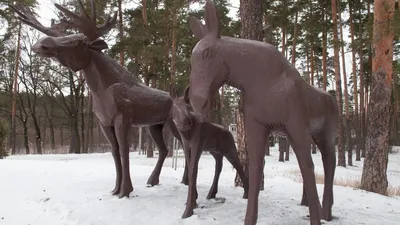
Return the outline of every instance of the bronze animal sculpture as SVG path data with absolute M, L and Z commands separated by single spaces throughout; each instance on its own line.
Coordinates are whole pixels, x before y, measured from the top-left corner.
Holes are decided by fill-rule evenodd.
M 107 44 L 100 37 L 110 31 L 115 24 L 117 12 L 112 17 L 108 16 L 102 25 L 96 26 L 95 0 L 91 0 L 91 17 L 84 9 L 83 2 L 79 0 L 81 15 L 78 15 L 55 3 L 55 7 L 72 20 L 61 19 L 59 24 L 54 24 L 50 27 L 44 27 L 35 17 L 33 13 L 29 8 L 19 4 L 10 7 L 18 14 L 20 20 L 47 35 L 39 40 L 32 46 L 32 50 L 37 54 L 43 57 L 53 58 L 66 67 L 76 72 L 81 69 L 93 97 L 93 110 L 99 120 L 103 133 L 111 145 L 116 172 L 116 182 L 112 194 L 127 198 L 133 190 L 130 174 L 129 159 L 128 132 L 131 126 L 149 126 L 150 133 L 159 150 L 158 161 L 147 183 L 152 186 L 158 184 L 162 166 L 168 152 L 162 134 L 163 126 L 167 124 L 176 138 L 180 140 L 179 134 L 169 116 L 172 105 L 172 101 L 168 93 L 140 84 L 129 71 L 101 51 L 108 48 Z M 80 33 L 67 35 L 66 31 L 71 28 L 77 29 Z M 187 166 L 181 182 L 187 183 Z
M 216 7 L 212 1 L 208 0 L 205 6 L 205 26 L 195 17 L 190 17 L 190 27 L 193 33 L 199 40 L 192 51 L 189 98 L 194 111 L 206 116 L 210 110 L 210 103 L 217 90 L 225 83 L 242 91 L 244 96 L 244 121 L 248 147 L 249 171 L 249 189 L 247 209 L 245 219 L 245 225 L 253 225 L 257 223 L 258 209 L 258 198 L 263 166 L 263 161 L 267 137 L 271 132 L 282 133 L 288 137 L 298 160 L 309 205 L 310 221 L 311 225 L 319 225 L 321 217 L 329 222 L 332 218 L 333 192 L 333 181 L 336 163 L 334 141 L 338 117 L 338 107 L 333 97 L 327 93 L 310 85 L 302 79 L 299 73 L 275 47 L 267 43 L 245 39 L 221 36 L 219 20 Z M 313 139 L 317 145 L 322 155 L 325 177 L 322 210 L 317 191 L 310 148 Z
M 189 86 L 185 89 L 183 97 L 179 97 L 178 92 L 174 86 L 170 84 L 170 95 L 173 100 L 173 105 L 171 111 L 171 117 L 181 137 L 187 163 L 189 176 L 188 195 L 186 204 L 186 208 L 181 218 L 186 218 L 191 216 L 196 205 L 197 193 L 196 185 L 198 169 L 198 164 L 202 151 L 209 151 L 214 158 L 216 163 L 215 169 L 215 173 L 212 186 L 208 194 L 207 199 L 215 198 L 218 188 L 218 182 L 223 164 L 224 155 L 227 159 L 237 171 L 244 184 L 244 193 L 243 198 L 247 198 L 248 192 L 248 179 L 244 172 L 238 156 L 236 147 L 232 133 L 228 130 L 221 126 L 204 120 L 202 116 L 190 111 L 190 105 L 188 96 Z

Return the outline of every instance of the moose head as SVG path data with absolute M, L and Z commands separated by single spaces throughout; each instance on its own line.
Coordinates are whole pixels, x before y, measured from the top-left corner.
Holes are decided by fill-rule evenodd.
M 212 100 L 219 88 L 227 79 L 229 72 L 222 57 L 221 52 L 226 46 L 221 43 L 223 39 L 220 34 L 220 25 L 217 10 L 213 2 L 209 0 L 206 4 L 204 17 L 205 21 L 205 25 L 198 19 L 194 17 L 190 17 L 190 28 L 196 38 L 200 39 L 193 49 L 191 57 L 191 64 L 190 85 L 191 83 L 190 98 L 191 104 L 195 112 L 199 112 L 205 117 L 212 109 Z
M 173 105 L 171 109 L 171 117 L 178 130 L 183 131 L 188 131 L 192 128 L 193 124 L 192 123 L 192 119 L 190 113 L 190 105 L 188 93 L 189 93 L 189 86 L 187 86 L 182 97 L 180 97 L 177 90 L 175 86 L 171 84 L 169 87 L 169 93 L 172 99 L 173 103 Z
M 18 3 L 14 6 L 9 6 L 19 15 L 19 19 L 25 23 L 47 35 L 47 36 L 40 39 L 32 46 L 32 50 L 40 56 L 52 58 L 58 61 L 63 65 L 74 71 L 78 71 L 86 67 L 90 61 L 90 51 L 100 51 L 108 47 L 104 40 L 98 39 L 101 36 L 107 33 L 112 29 L 116 22 L 117 12 L 111 18 L 109 14 L 101 26 L 96 26 L 96 13 L 94 0 L 91 0 L 91 18 L 84 8 L 82 0 L 78 0 L 81 13 L 81 15 L 78 15 L 72 12 L 56 3 L 53 5 L 58 9 L 67 17 L 71 17 L 71 21 L 64 18 L 63 17 L 57 25 L 53 20 L 50 27 L 44 27 L 35 17 L 33 12 L 28 7 Z M 81 33 L 75 34 L 68 34 L 66 30 L 71 28 L 79 31 Z

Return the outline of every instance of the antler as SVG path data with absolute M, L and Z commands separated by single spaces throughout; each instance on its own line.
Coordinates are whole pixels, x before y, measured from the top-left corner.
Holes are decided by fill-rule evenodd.
M 81 16 L 74 13 L 56 3 L 55 4 L 56 8 L 63 12 L 66 16 L 71 18 L 73 20 L 68 22 L 71 27 L 75 28 L 87 36 L 90 40 L 94 41 L 99 37 L 107 33 L 112 29 L 116 22 L 117 12 L 115 12 L 112 18 L 108 15 L 103 24 L 99 26 L 96 26 L 96 13 L 94 0 L 91 0 L 91 18 L 87 13 L 84 8 L 83 2 L 80 0 L 78 0 L 81 12 Z
M 26 6 L 19 3 L 18 3 L 14 6 L 10 5 L 11 8 L 19 15 L 18 18 L 19 19 L 28 25 L 40 31 L 49 36 L 62 36 L 66 35 L 66 31 L 69 27 L 69 23 L 66 21 L 62 19 L 61 18 L 60 23 L 54 23 L 54 20 L 52 20 L 51 27 L 44 27 L 36 18 L 34 14 L 30 9 L 30 8 Z

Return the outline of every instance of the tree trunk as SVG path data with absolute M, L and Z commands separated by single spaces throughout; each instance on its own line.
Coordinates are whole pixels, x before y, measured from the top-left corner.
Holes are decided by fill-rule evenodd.
M 30 154 L 29 140 L 28 131 L 27 119 L 28 120 L 27 118 L 22 121 L 23 129 L 23 135 L 25 151 L 26 154 Z
M 47 130 L 48 124 L 47 117 L 45 117 L 43 124 L 41 133 L 42 135 L 42 148 L 46 148 L 47 146 Z M 40 117 L 39 120 L 40 122 Z
M 60 144 L 62 148 L 64 145 L 63 129 L 63 125 L 61 125 L 60 128 Z
M 292 57 L 291 62 L 293 66 L 295 66 L 296 58 L 296 49 L 297 39 L 298 23 L 297 25 L 298 21 L 298 11 L 297 9 L 295 14 L 294 31 L 293 36 L 292 53 Z
M 287 141 L 285 137 L 279 137 L 279 157 L 278 161 L 283 162 L 284 162 L 284 154 L 286 150 L 286 143 Z
M 286 139 L 285 152 L 285 161 L 289 161 L 290 146 L 290 143 L 288 139 Z
M 82 153 L 88 153 L 87 150 L 87 148 L 85 148 L 87 140 L 86 141 L 87 137 L 85 134 L 85 114 L 84 105 L 85 107 L 84 100 L 85 100 L 84 93 L 85 88 L 84 87 L 83 73 L 81 70 L 80 75 L 81 90 L 80 97 L 80 106 L 81 124 L 81 132 L 80 130 L 81 135 L 81 139 Z
M 237 129 L 237 138 L 238 156 L 243 167 L 244 171 L 247 176 L 249 175 L 248 164 L 248 160 L 247 145 L 245 136 L 243 116 L 243 98 L 242 94 L 240 94 L 239 105 L 239 107 L 237 111 L 236 122 L 237 126 L 236 131 Z M 244 187 L 242 181 L 236 172 L 235 183 L 235 187 L 238 186 Z
M 54 130 L 53 115 L 53 102 L 50 102 L 50 112 L 49 112 L 50 114 L 47 119 L 49 120 L 50 137 L 50 146 L 51 150 L 54 150 L 56 147 L 56 142 L 54 134 Z
M 364 102 L 365 98 L 364 93 L 365 88 L 364 81 L 364 68 L 363 57 L 364 59 L 363 49 L 361 48 L 359 52 L 360 64 L 360 85 L 359 83 L 360 90 L 360 113 L 361 117 L 359 121 L 360 131 L 360 149 L 362 153 L 361 157 L 365 157 L 365 135 L 366 137 L 365 128 L 365 106 Z M 362 24 L 360 19 L 359 24 L 359 32 L 363 31 L 362 30 Z M 361 13 L 361 10 L 359 10 L 359 13 Z
M 122 0 L 118 0 L 118 13 L 119 19 L 118 23 L 119 35 L 119 41 L 122 43 L 124 37 L 123 32 L 123 17 L 122 4 Z M 119 60 L 121 65 L 124 65 L 124 45 L 122 44 L 120 45 Z M 145 3 L 145 0 L 144 1 Z M 144 8 L 145 10 L 145 7 Z
M 268 156 L 270 155 L 270 138 L 271 140 L 270 136 L 268 136 L 268 140 L 265 150 L 265 155 Z
M 17 40 L 17 44 L 15 62 L 15 67 L 13 85 L 12 106 L 12 116 L 11 114 L 12 122 L 12 133 L 11 135 L 12 139 L 11 143 L 12 143 L 12 154 L 14 155 L 16 152 L 16 127 L 15 118 L 16 98 L 18 86 L 18 76 L 19 64 L 20 52 L 21 32 L 21 22 L 19 22 L 18 35 Z
M 260 0 L 248 1 L 244 0 L 240 0 L 240 6 L 241 30 L 241 38 L 263 41 L 263 18 L 262 1 Z M 248 171 L 247 146 L 244 130 L 243 109 L 243 93 L 241 93 L 239 103 L 239 112 L 237 118 L 238 119 L 237 124 L 238 130 L 237 134 L 238 150 L 239 157 L 241 162 L 244 167 L 244 170 L 247 176 L 248 175 Z M 235 186 L 243 186 L 241 180 L 236 172 Z M 264 173 L 263 173 L 261 185 L 260 189 L 263 190 L 264 188 Z M 265 165 L 265 159 L 264 162 Z
M 322 73 L 323 79 L 323 90 L 326 91 L 327 85 L 327 33 L 326 26 L 324 26 L 322 36 L 322 69 L 323 75 Z M 327 19 L 326 17 L 327 17 L 326 9 L 324 7 L 324 23 L 323 21 L 324 25 Z
M 33 122 L 33 123 L 35 130 L 35 135 L 36 153 L 38 154 L 42 154 L 42 150 L 41 145 L 42 147 L 41 134 L 40 127 L 35 113 L 32 113 L 31 115 Z M 32 109 L 35 110 L 37 109 Z
M 358 91 L 357 82 L 356 53 L 356 49 L 354 43 L 354 33 L 353 12 L 353 7 L 351 2 L 349 2 L 349 12 L 350 16 L 349 20 L 350 24 L 350 30 L 352 55 L 352 64 L 353 86 L 353 90 L 354 106 L 354 110 L 353 125 L 355 130 L 356 136 L 355 142 L 354 142 L 356 146 L 356 161 L 361 161 L 360 134 L 359 118 L 358 101 Z
M 74 117 L 70 118 L 70 130 L 71 134 L 70 141 L 70 146 L 69 153 L 73 153 L 77 154 L 81 153 L 80 148 L 81 147 L 79 131 L 79 124 L 78 119 L 75 115 Z
M 398 143 L 398 98 L 397 81 L 396 76 L 393 76 L 393 105 L 392 109 L 393 111 L 392 116 L 392 120 L 391 141 L 391 145 L 397 145 Z
M 281 29 L 282 33 L 282 53 L 286 58 L 286 28 L 284 25 Z
M 344 127 L 345 131 L 345 140 L 346 146 L 348 153 L 348 163 L 351 167 L 352 165 L 352 153 L 351 132 L 350 119 L 349 102 L 348 91 L 347 80 L 345 56 L 343 32 L 341 15 L 340 4 L 338 4 L 339 27 L 340 31 L 341 49 L 342 55 L 341 53 L 342 61 L 342 66 L 344 89 L 345 111 Z
M 346 166 L 344 146 L 343 137 L 344 137 L 343 122 L 343 118 L 342 114 L 343 110 L 342 96 L 341 81 L 340 73 L 339 54 L 338 36 L 337 17 L 337 4 L 336 0 L 331 0 L 331 6 L 333 26 L 333 33 L 334 55 L 334 63 L 336 86 L 336 98 L 338 106 L 339 113 L 338 134 L 338 166 Z
M 385 0 L 374 0 L 374 7 L 373 43 L 372 76 L 370 100 L 368 110 L 368 127 L 372 127 L 375 129 L 367 129 L 366 150 L 367 153 L 365 158 L 361 182 L 361 188 L 365 190 L 381 194 L 386 194 L 388 185 L 387 176 L 387 170 L 389 147 L 389 133 L 391 92 L 392 88 L 393 60 L 393 36 L 392 25 L 394 13 L 394 9 L 395 1 Z
M 172 22 L 173 20 L 172 29 L 172 38 L 171 43 L 172 41 L 171 52 L 171 72 L 170 83 L 175 84 L 176 63 L 176 52 L 177 48 L 176 44 L 177 40 L 176 34 L 177 26 L 177 8 L 174 3 L 172 10 Z
M 83 151 L 87 153 L 89 152 L 89 148 L 90 150 L 93 143 L 93 114 L 92 99 L 90 91 L 88 91 L 88 113 L 86 132 L 86 140 L 84 148 L 83 146 L 84 150 Z

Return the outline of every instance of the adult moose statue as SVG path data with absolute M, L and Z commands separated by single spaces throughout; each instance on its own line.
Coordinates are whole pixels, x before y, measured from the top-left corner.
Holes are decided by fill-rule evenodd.
M 86 81 L 93 97 L 93 109 L 100 122 L 101 129 L 111 145 L 116 171 L 116 180 L 115 187 L 112 193 L 121 197 L 128 197 L 133 190 L 130 174 L 129 159 L 128 132 L 131 126 L 149 126 L 150 133 L 159 150 L 159 157 L 156 165 L 147 183 L 151 185 L 158 185 L 162 166 L 168 152 L 163 139 L 162 132 L 164 125 L 168 124 L 174 136 L 180 140 L 179 134 L 169 116 L 172 105 L 172 100 L 167 92 L 151 88 L 139 83 L 129 71 L 105 54 L 100 51 L 109 47 L 100 37 L 110 31 L 116 22 L 117 12 L 112 17 L 108 16 L 102 25 L 96 26 L 95 0 L 91 0 L 91 17 L 84 9 L 83 2 L 79 0 L 81 15 L 76 14 L 57 4 L 54 5 L 69 19 L 61 18 L 60 23 L 54 24 L 48 28 L 39 23 L 30 9 L 20 4 L 11 7 L 19 16 L 20 20 L 47 35 L 49 35 L 39 40 L 32 46 L 32 50 L 40 56 L 55 59 L 68 68 L 74 71 L 82 70 Z M 76 29 L 81 33 L 68 35 L 66 31 L 71 28 Z M 182 181 L 187 184 L 187 167 Z
M 329 222 L 332 218 L 331 210 L 333 203 L 333 182 L 336 163 L 334 141 L 338 116 L 338 108 L 334 98 L 330 95 L 310 85 L 302 79 L 299 73 L 275 47 L 267 43 L 244 39 L 221 36 L 219 20 L 216 7 L 212 1 L 208 0 L 205 6 L 205 26 L 196 18 L 190 17 L 190 27 L 194 35 L 200 39 L 192 50 L 189 98 L 194 111 L 206 116 L 210 112 L 211 99 L 224 83 L 237 88 L 243 92 L 244 98 L 244 123 L 248 146 L 249 168 L 249 189 L 247 209 L 245 219 L 245 225 L 253 225 L 257 223 L 258 209 L 258 198 L 263 166 L 263 161 L 266 142 L 269 133 L 274 132 L 286 135 L 290 140 L 297 158 L 304 182 L 304 186 L 309 205 L 310 221 L 312 225 L 321 225 L 321 217 Z M 322 157 L 325 175 L 325 182 L 322 207 L 319 201 L 316 185 L 310 146 L 313 140 L 319 147 Z

